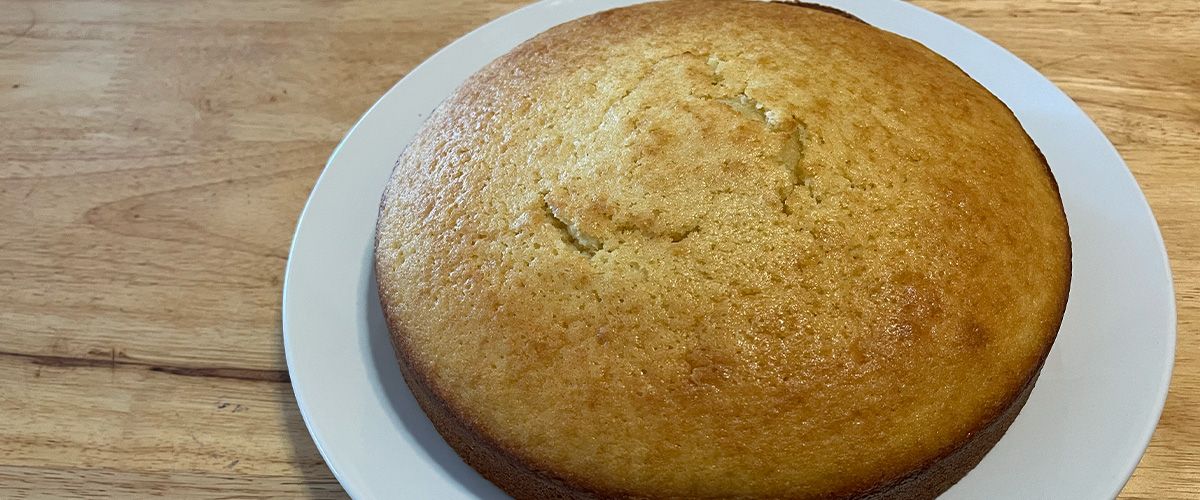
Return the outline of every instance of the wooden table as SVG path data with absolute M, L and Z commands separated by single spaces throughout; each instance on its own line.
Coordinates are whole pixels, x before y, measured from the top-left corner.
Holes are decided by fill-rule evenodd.
M 524 0 L 443 2 L 205 2 L 0 0 L 0 497 L 144 496 L 339 497 L 344 494 L 321 460 L 297 412 L 281 348 L 280 319 L 281 278 L 296 217 L 333 147 L 362 112 L 411 67 L 468 30 L 518 7 Z M 1148 1 L 1118 0 L 922 0 L 917 3 L 962 23 L 1002 44 L 1043 72 L 1083 106 L 1121 151 L 1153 206 L 1171 255 L 1179 302 L 1179 344 L 1172 391 L 1150 448 L 1124 494 L 1129 498 L 1200 498 L 1200 339 L 1195 335 L 1200 317 L 1200 165 L 1200 4 L 1194 0 Z

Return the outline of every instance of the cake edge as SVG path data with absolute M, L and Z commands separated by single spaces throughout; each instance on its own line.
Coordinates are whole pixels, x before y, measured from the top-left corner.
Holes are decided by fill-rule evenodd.
M 399 324 L 392 316 L 382 285 L 376 277 L 376 286 L 396 358 L 406 383 L 419 405 L 448 445 L 470 466 L 502 490 L 517 499 L 576 499 L 627 498 L 629 493 L 603 490 L 581 478 L 565 477 L 560 473 L 541 470 L 491 438 L 461 412 L 454 409 L 449 400 L 426 375 L 412 368 L 412 357 Z M 1026 404 L 1057 338 L 1068 301 L 1073 274 L 1072 264 L 1073 254 L 1072 241 L 1058 183 L 1046 158 L 1010 107 L 956 64 L 918 41 L 904 37 L 940 57 L 991 94 L 1018 123 L 1023 134 L 1043 165 L 1053 191 L 1060 200 L 1059 210 L 1066 234 L 1065 279 L 1056 321 L 1041 357 L 1020 388 L 991 416 L 981 420 L 982 424 L 956 447 L 947 450 L 903 476 L 863 488 L 838 493 L 833 496 L 861 500 L 902 499 L 933 499 L 957 483 L 978 465 L 1004 435 Z M 847 12 L 831 7 L 799 1 L 770 0 L 775 3 L 817 10 L 874 26 Z M 379 276 L 379 228 L 377 223 L 373 251 L 375 277 Z M 390 182 L 379 202 L 382 215 L 390 190 Z

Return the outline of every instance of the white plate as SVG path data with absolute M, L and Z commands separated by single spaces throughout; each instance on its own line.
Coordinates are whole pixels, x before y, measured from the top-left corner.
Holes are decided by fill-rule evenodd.
M 951 489 L 943 498 L 1077 499 L 1114 497 L 1132 473 L 1151 436 L 1164 403 L 1173 362 L 1175 334 L 1174 296 L 1166 254 L 1154 219 L 1136 183 L 1112 145 L 1075 103 L 1035 70 L 999 46 L 953 22 L 912 5 L 892 0 L 825 0 L 820 2 L 849 11 L 870 23 L 919 41 L 955 62 L 1009 105 L 1045 154 L 1060 185 L 1073 241 L 1074 278 L 1062 330 L 1026 407 L 1005 436 L 972 473 Z M 410 394 L 397 368 L 377 299 L 372 271 L 372 240 L 379 198 L 395 159 L 432 109 L 469 75 L 522 41 L 552 26 L 600 10 L 636 2 L 629 0 L 585 1 L 556 0 L 531 5 L 481 27 L 438 52 L 393 87 L 357 123 L 332 155 L 298 223 L 284 283 L 283 326 L 287 361 L 298 404 L 320 452 L 345 489 L 355 498 L 503 498 L 503 494 L 462 462 L 435 431 Z

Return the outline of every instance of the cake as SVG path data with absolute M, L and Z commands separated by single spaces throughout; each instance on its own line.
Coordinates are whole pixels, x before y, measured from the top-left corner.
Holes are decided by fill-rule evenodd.
M 802 5 L 733 1 L 663 1 L 602 12 L 552 28 L 524 43 L 469 78 L 433 113 L 399 158 L 383 196 L 377 224 L 375 265 L 380 297 L 402 373 L 417 400 L 448 444 L 484 476 L 517 498 L 930 498 L 945 490 L 972 469 L 1004 433 L 1027 399 L 1060 325 L 1070 282 L 1070 244 L 1062 203 L 1046 161 L 1007 106 L 954 65 L 921 45 L 831 9 Z

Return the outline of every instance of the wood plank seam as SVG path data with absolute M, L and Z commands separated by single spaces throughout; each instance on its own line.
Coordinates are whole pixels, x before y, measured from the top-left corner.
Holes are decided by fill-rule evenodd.
M 154 364 L 132 360 L 114 350 L 111 358 L 87 358 L 0 351 L 0 358 L 13 358 L 26 360 L 34 365 L 62 368 L 108 368 L 112 369 L 123 368 L 145 369 L 149 371 L 189 377 L 207 377 L 236 380 L 281 383 L 290 383 L 290 376 L 286 370 L 279 370 L 221 367 L 195 367 Z

